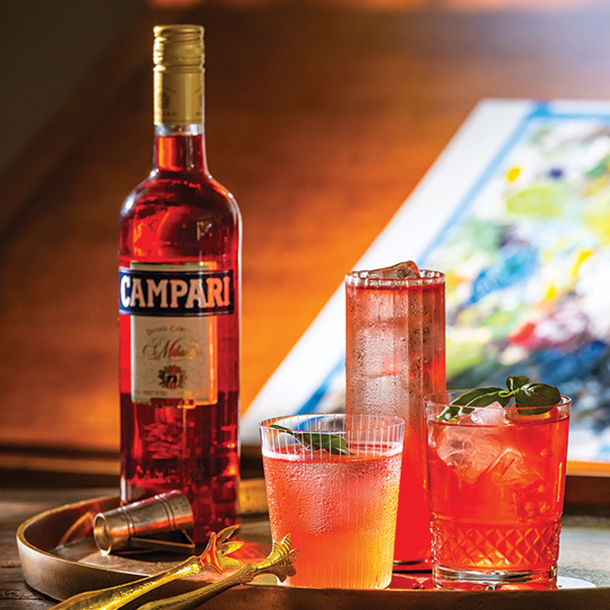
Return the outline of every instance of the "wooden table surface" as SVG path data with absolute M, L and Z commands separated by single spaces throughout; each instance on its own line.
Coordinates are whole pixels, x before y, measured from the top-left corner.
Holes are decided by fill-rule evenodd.
M 431 591 L 402 591 L 383 592 L 385 604 L 389 610 L 429 610 L 433 608 L 452 610 L 456 608 L 479 608 L 483 610 L 536 610 L 550 606 L 558 610 L 576 610 L 582 607 L 591 610 L 606 610 L 610 605 L 610 517 L 606 516 L 593 516 L 571 514 L 564 516 L 559 563 L 559 577 L 571 580 L 572 591 L 536 592 L 493 592 L 485 597 L 459 599 L 445 593 L 437 593 L 434 598 Z M 52 607 L 55 602 L 29 588 L 24 582 L 19 559 L 15 533 L 20 524 L 42 512 L 69 504 L 86 501 L 107 496 L 116 496 L 116 489 L 82 489 L 4 489 L 0 491 L 0 610 L 45 610 Z M 216 598 L 209 606 L 224 610 L 245 610 L 258 600 L 263 606 L 284 609 L 337 608 L 341 610 L 353 608 L 354 598 L 338 592 L 333 595 L 324 590 L 304 590 L 291 597 L 284 592 L 248 590 L 244 600 L 237 592 Z M 595 585 L 594 589 L 581 590 L 588 585 Z M 51 582 L 51 576 L 46 574 L 47 582 Z M 53 577 L 59 577 L 59 570 Z
M 89 497 L 104 496 L 104 490 L 97 490 L 93 494 L 89 491 L 80 489 L 68 490 L 0 490 L 0 610 L 45 610 L 57 603 L 48 599 L 32 590 L 25 584 L 21 570 L 16 541 L 16 531 L 21 523 L 42 512 L 64 504 L 83 500 Z

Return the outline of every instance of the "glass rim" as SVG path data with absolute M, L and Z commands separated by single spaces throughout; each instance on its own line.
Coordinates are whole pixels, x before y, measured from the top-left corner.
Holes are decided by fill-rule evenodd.
M 445 279 L 445 274 L 441 272 L 427 269 L 419 269 L 420 277 L 416 278 L 385 278 L 370 274 L 377 270 L 355 270 L 345 275 L 345 284 L 362 287 L 390 287 L 410 285 L 427 285 L 431 284 L 444 283 Z
M 360 428 L 363 430 L 387 430 L 396 427 L 405 427 L 405 420 L 399 416 L 376 414 L 358 414 L 336 413 L 311 413 L 307 414 L 297 414 L 276 416 L 260 421 L 258 425 L 260 430 L 273 430 L 270 425 L 290 420 L 301 423 L 317 420 L 332 420 L 336 421 L 345 420 L 354 420 L 363 422 L 368 421 L 376 422 L 378 425 L 367 426 Z M 305 428 L 296 428 L 285 426 L 291 430 L 298 431 L 308 430 Z M 337 430 L 336 433 L 340 434 L 346 431 Z M 313 432 L 319 432 L 314 429 Z
M 430 408 L 437 407 L 464 406 L 466 405 L 451 405 L 451 400 L 448 398 L 452 396 L 456 397 L 472 390 L 470 389 L 460 389 L 456 390 L 450 390 L 424 395 L 424 404 L 426 411 Z M 561 394 L 561 402 L 553 405 L 540 405 L 532 406 L 511 404 L 504 406 L 497 404 L 492 404 L 485 406 L 465 406 L 469 409 L 475 410 L 480 409 L 499 409 L 504 410 L 515 409 L 533 409 L 549 407 L 564 407 L 572 404 L 572 399 L 568 396 Z
M 329 462 L 385 458 L 401 454 L 404 448 L 405 421 L 398 416 L 367 414 L 344 414 L 313 413 L 288 416 L 281 416 L 264 420 L 259 424 L 262 456 L 300 461 Z M 280 429 L 272 427 L 272 424 L 278 424 Z

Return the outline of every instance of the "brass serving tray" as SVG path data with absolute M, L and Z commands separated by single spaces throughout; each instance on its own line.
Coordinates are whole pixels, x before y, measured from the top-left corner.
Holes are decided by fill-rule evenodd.
M 610 548 L 610 520 L 599 520 L 564 525 L 564 536 L 574 548 L 574 552 L 568 552 L 568 565 L 562 567 L 560 558 L 560 588 L 552 591 L 440 591 L 405 588 L 410 586 L 415 576 L 421 579 L 423 575 L 396 574 L 390 587 L 382 591 L 296 588 L 280 586 L 267 579 L 226 591 L 204 604 L 208 610 L 250 610 L 254 607 L 279 610 L 310 610 L 314 608 L 332 608 L 336 610 L 351 610 L 368 604 L 386 610 L 438 610 L 464 608 L 516 609 L 523 610 L 551 607 L 555 610 L 582 608 L 593 610 L 610 608 L 610 564 L 589 571 L 581 565 L 581 555 L 592 552 L 586 540 L 592 536 L 604 548 Z M 23 523 L 18 529 L 17 540 L 24 577 L 30 587 L 54 599 L 62 600 L 80 592 L 124 583 L 164 570 L 183 558 L 148 554 L 127 557 L 111 556 L 104 557 L 98 552 L 91 536 L 91 521 L 94 514 L 118 507 L 120 498 L 112 496 L 65 505 L 40 514 Z M 237 537 L 246 541 L 246 553 L 254 559 L 267 555 L 271 540 L 267 515 L 247 514 L 244 518 Z M 199 586 L 196 581 L 185 580 L 172 583 L 160 589 L 156 596 L 174 595 Z M 261 479 L 250 483 L 256 498 L 262 483 Z

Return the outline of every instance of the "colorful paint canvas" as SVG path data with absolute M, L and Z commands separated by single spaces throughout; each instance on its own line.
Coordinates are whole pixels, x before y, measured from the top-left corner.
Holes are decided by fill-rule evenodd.
M 421 267 L 443 271 L 446 275 L 447 299 L 447 382 L 450 389 L 487 385 L 503 385 L 507 374 L 522 374 L 557 386 L 574 399 L 569 459 L 610 463 L 610 104 L 578 102 L 537 102 L 518 100 L 487 100 L 481 103 L 404 206 L 354 268 L 364 269 L 384 266 L 412 258 Z M 254 442 L 256 421 L 277 413 L 339 410 L 343 408 L 344 374 L 344 304 L 342 286 L 243 417 L 243 442 Z

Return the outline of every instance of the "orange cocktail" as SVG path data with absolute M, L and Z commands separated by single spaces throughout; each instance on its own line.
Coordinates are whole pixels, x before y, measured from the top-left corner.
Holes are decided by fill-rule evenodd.
M 296 575 L 287 580 L 288 585 L 324 588 L 385 588 L 391 579 L 402 448 L 403 421 L 398 418 L 334 415 L 311 415 L 268 420 L 260 425 L 263 442 L 263 458 L 272 535 L 276 541 L 291 533 L 293 547 L 299 551 L 295 564 Z M 330 450 L 307 444 L 313 435 L 324 440 L 330 437 L 343 439 L 345 451 L 327 446 Z M 292 433 L 271 428 L 272 423 L 290 429 Z
M 453 417 L 446 417 L 448 401 L 444 398 L 431 397 L 427 402 L 428 430 L 428 460 L 432 522 L 434 578 L 438 587 L 469 588 L 476 584 L 494 588 L 552 588 L 556 582 L 569 424 L 570 400 L 562 396 L 560 403 L 549 408 L 503 407 L 498 404 L 465 410 Z

